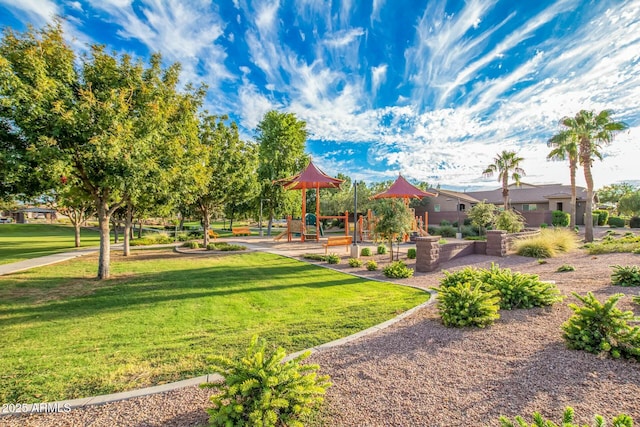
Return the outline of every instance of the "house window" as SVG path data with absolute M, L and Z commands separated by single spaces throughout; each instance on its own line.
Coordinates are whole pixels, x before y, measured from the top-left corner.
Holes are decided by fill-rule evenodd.
M 434 207 L 434 212 L 440 212 L 440 204 L 435 204 Z
M 459 204 L 459 211 L 465 211 L 466 209 L 466 208 L 465 204 L 461 204 L 463 203 Z
M 537 209 L 537 205 L 535 204 L 523 204 L 523 211 L 525 212 L 532 211 L 536 211 Z

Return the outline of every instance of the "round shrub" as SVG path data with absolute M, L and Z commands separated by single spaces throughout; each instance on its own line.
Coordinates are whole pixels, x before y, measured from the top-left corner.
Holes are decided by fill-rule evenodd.
M 210 251 L 213 250 L 217 250 L 218 248 L 216 244 L 217 243 L 211 243 L 207 244 L 207 245 L 206 249 Z
M 630 228 L 640 228 L 640 217 L 638 216 L 634 216 L 630 218 L 629 225 Z
M 542 242 L 538 242 L 540 243 L 523 245 L 517 248 L 516 252 L 518 255 L 535 258 L 548 258 L 553 257 L 555 253 L 552 247 Z
M 611 276 L 612 285 L 617 286 L 633 287 L 640 286 L 640 267 L 635 265 L 629 266 L 614 265 L 612 267 L 614 271 Z
M 440 281 L 440 289 L 445 288 L 465 283 L 472 283 L 479 282 L 481 272 L 477 268 L 471 267 L 465 267 L 464 269 L 458 270 L 454 272 L 444 271 L 444 277 Z
M 334 253 L 331 253 L 325 257 L 327 262 L 330 264 L 339 264 L 341 259 L 340 256 Z
M 540 226 L 541 229 L 545 229 L 548 228 L 548 224 L 544 223 L 541 223 Z
M 454 286 L 442 287 L 435 289 L 438 293 L 437 298 L 437 307 L 444 325 L 453 327 L 476 326 L 482 328 L 491 324 L 500 317 L 498 312 L 499 308 L 499 299 L 498 291 L 487 291 L 483 290 L 481 284 L 473 284 L 468 283 L 459 283 Z
M 450 225 L 444 225 L 446 226 L 441 226 L 439 229 L 438 234 L 443 237 L 447 237 L 452 238 L 456 236 L 456 228 Z
M 623 228 L 625 226 L 625 222 L 623 218 L 611 216 L 608 220 L 608 225 L 611 227 Z
M 360 259 L 355 258 L 351 258 L 348 260 L 349 266 L 354 268 L 357 267 L 361 267 L 363 263 L 362 262 Z
M 371 256 L 372 254 L 371 249 L 367 247 L 365 247 L 361 249 L 361 251 L 360 255 L 363 256 Z
M 416 248 L 409 248 L 407 252 L 407 258 L 410 259 L 415 259 L 417 255 L 417 253 Z
M 565 227 L 569 226 L 570 222 L 570 213 L 557 210 L 552 212 L 552 225 L 556 227 Z
M 609 212 L 606 210 L 593 210 L 592 212 L 592 216 L 593 218 L 597 218 L 597 225 L 599 226 L 603 226 L 608 223 L 609 216 Z
M 387 249 L 386 245 L 382 244 L 381 244 L 377 246 L 377 254 L 381 254 L 379 255 L 385 254 L 387 253 Z
M 371 260 L 366 263 L 366 269 L 369 271 L 373 271 L 377 270 L 378 266 L 376 262 L 377 261 Z
M 200 243 L 196 241 L 188 241 L 184 243 L 183 246 L 188 248 L 191 249 L 196 249 L 200 248 Z
M 451 222 L 447 220 L 442 220 L 439 225 L 442 226 L 451 226 Z
M 405 263 L 401 261 L 397 261 L 390 264 L 383 269 L 383 273 L 386 277 L 391 278 L 408 278 L 413 276 L 414 270 L 407 267 Z

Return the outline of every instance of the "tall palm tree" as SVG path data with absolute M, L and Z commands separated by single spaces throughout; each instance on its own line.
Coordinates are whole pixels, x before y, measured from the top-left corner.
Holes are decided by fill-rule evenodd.
M 582 110 L 573 117 L 564 117 L 561 122 L 566 128 L 567 135 L 578 143 L 578 155 L 579 163 L 583 168 L 587 189 L 586 211 L 585 220 L 585 241 L 589 242 L 593 242 L 593 219 L 592 215 L 593 195 L 593 189 L 594 185 L 591 169 L 594 158 L 602 160 L 602 156 L 600 152 L 602 145 L 610 143 L 617 132 L 627 129 L 629 127 L 623 122 L 615 122 L 610 118 L 612 110 L 604 110 L 597 114 L 593 111 Z
M 546 158 L 552 160 L 569 160 L 571 191 L 570 212 L 570 228 L 574 229 L 576 222 L 576 174 L 578 166 L 578 142 L 569 131 L 563 130 L 548 140 L 547 145 L 553 148 Z
M 502 193 L 504 201 L 504 209 L 508 211 L 509 193 L 508 183 L 510 176 L 517 185 L 519 185 L 521 177 L 525 175 L 525 171 L 520 167 L 520 163 L 524 160 L 522 157 L 518 157 L 516 151 L 508 151 L 504 150 L 494 158 L 493 163 L 486 168 L 483 172 L 483 176 L 491 176 L 496 172 L 498 175 L 498 181 L 502 181 Z

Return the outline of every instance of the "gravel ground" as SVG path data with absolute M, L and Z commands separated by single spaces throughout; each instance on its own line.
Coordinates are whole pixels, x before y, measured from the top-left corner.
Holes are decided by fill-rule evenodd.
M 558 422 L 565 406 L 572 406 L 580 423 L 591 423 L 596 413 L 609 417 L 625 412 L 640 423 L 640 364 L 631 361 L 606 359 L 583 352 L 566 350 L 561 335 L 561 324 L 573 314 L 566 304 L 577 300 L 571 297 L 551 308 L 503 311 L 497 323 L 486 329 L 446 328 L 440 324 L 434 304 L 386 329 L 346 345 L 313 355 L 309 361 L 320 364 L 322 372 L 331 375 L 333 386 L 328 390 L 324 426 L 497 426 L 499 416 L 529 415 L 536 410 Z M 207 398 L 211 391 L 190 387 L 185 389 L 61 413 L 0 417 L 0 426 L 194 426 L 207 424 Z M 618 292 L 627 294 L 618 307 L 640 313 L 627 296 L 637 294 L 638 290 L 610 286 L 611 265 L 638 265 L 639 255 L 618 254 L 591 256 L 577 250 L 539 265 L 534 259 L 515 256 L 498 258 L 476 255 L 449 262 L 443 268 L 453 270 L 468 265 L 487 267 L 494 261 L 504 268 L 538 274 L 543 280 L 555 280 L 563 294 L 593 292 L 600 300 Z M 437 285 L 443 272 L 420 273 L 399 282 L 425 288 Z M 381 273 L 349 268 L 344 262 L 336 267 L 382 279 Z M 556 269 L 565 263 L 576 267 L 575 272 L 557 273 Z

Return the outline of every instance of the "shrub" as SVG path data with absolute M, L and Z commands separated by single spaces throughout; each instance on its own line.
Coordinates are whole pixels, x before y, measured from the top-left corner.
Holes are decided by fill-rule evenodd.
M 455 227 L 448 225 L 444 225 L 446 226 L 441 226 L 438 231 L 438 234 L 442 237 L 447 237 L 451 238 L 455 237 L 456 233 L 456 228 L 453 228 Z
M 189 236 L 188 234 L 183 232 L 178 232 L 176 236 L 176 239 L 181 242 L 185 242 L 185 241 L 189 240 Z
M 210 243 L 207 247 L 207 249 L 211 250 L 228 251 L 237 251 L 246 250 L 247 248 L 248 247 L 242 245 L 236 244 L 229 244 L 225 242 L 221 242 L 217 243 L 213 243 L 214 247 L 213 249 L 209 249 Z
M 492 264 L 491 268 L 480 270 L 480 280 L 483 284 L 484 288 L 490 291 L 498 290 L 500 298 L 500 308 L 509 310 L 519 308 L 527 308 L 547 306 L 551 305 L 562 300 L 563 298 L 555 284 L 541 281 L 537 275 L 527 274 L 517 272 L 513 272 L 509 269 L 500 269 L 497 264 Z
M 557 268 L 556 272 L 568 272 L 575 271 L 575 267 L 571 266 L 573 265 L 563 264 Z
M 640 247 L 640 236 L 627 236 L 617 239 L 613 238 L 613 235 L 607 235 L 599 242 L 594 242 L 586 244 L 583 247 L 588 250 L 589 254 L 596 255 L 606 253 L 612 253 L 633 252 Z
M 377 261 L 371 260 L 366 263 L 366 269 L 369 271 L 373 271 L 377 270 L 378 266 L 376 262 Z
M 427 233 L 430 235 L 439 235 L 439 228 L 434 226 L 428 226 L 427 229 Z
M 623 218 L 619 217 L 615 217 L 613 216 L 608 218 L 608 225 L 611 227 L 622 228 L 625 226 L 625 222 Z
M 341 259 L 340 256 L 335 253 L 331 253 L 325 257 L 326 262 L 330 264 L 339 264 Z
M 145 234 L 142 238 L 138 239 L 134 239 L 130 240 L 130 246 L 140 246 L 158 244 L 169 244 L 174 242 L 173 238 L 169 237 L 169 235 L 164 233 L 154 233 L 152 234 Z
M 220 391 L 209 399 L 214 405 L 208 409 L 210 425 L 219 426 L 239 425 L 270 426 L 302 426 L 301 418 L 310 415 L 323 401 L 323 396 L 330 385 L 329 376 L 317 376 L 318 365 L 299 363 L 309 356 L 309 351 L 289 361 L 283 363 L 286 353 L 282 347 L 273 352 L 267 352 L 266 342 L 254 336 L 244 357 L 234 361 L 222 356 L 212 357 L 212 372 L 223 375 L 225 379 L 222 384 L 210 383 L 202 384 L 202 388 L 215 388 Z
M 438 240 L 438 244 L 442 245 L 447 244 L 447 240 L 443 238 L 441 238 Z
M 318 254 L 308 253 L 307 254 L 303 254 L 302 256 L 304 259 L 308 259 L 318 261 L 326 261 L 326 256 Z
M 545 229 L 548 228 L 548 224 L 544 223 L 541 223 L 540 226 L 541 229 Z
M 443 226 L 451 226 L 451 222 L 447 220 L 442 220 L 439 225 L 442 227 Z
M 608 223 L 609 213 L 607 210 L 593 210 L 592 212 L 592 216 L 597 219 L 597 225 L 599 226 L 603 226 Z
M 498 291 L 484 291 L 479 283 L 474 284 L 468 282 L 464 283 L 459 283 L 453 286 L 441 286 L 437 290 L 437 305 L 442 321 L 445 326 L 459 327 L 470 326 L 484 327 L 492 324 L 499 316 L 498 312 L 499 308 L 499 299 Z
M 363 263 L 362 262 L 360 259 L 354 258 L 349 258 L 348 263 L 350 266 L 351 267 L 355 268 L 356 267 L 361 267 Z
M 639 321 L 640 319 L 635 317 L 631 311 L 621 311 L 615 306 L 623 294 L 616 294 L 612 296 L 603 304 L 595 298 L 590 291 L 585 297 L 576 293 L 572 294 L 584 304 L 582 308 L 575 304 L 568 305 L 575 312 L 563 325 L 563 338 L 570 349 L 584 350 L 593 354 L 604 353 L 614 358 L 625 357 L 640 360 L 640 327 L 631 327 L 626 321 Z
M 538 259 L 537 262 L 539 265 L 547 264 L 548 262 L 547 260 L 543 259 Z
M 628 266 L 614 265 L 612 267 L 614 271 L 611 276 L 612 285 L 617 286 L 640 286 L 640 267 L 636 266 Z
M 638 216 L 634 216 L 630 218 L 629 225 L 630 228 L 640 228 L 640 217 Z
M 190 249 L 196 249 L 200 248 L 200 243 L 196 241 L 187 241 L 182 245 Z
M 462 236 L 465 237 L 473 237 L 478 236 L 478 234 L 477 229 L 472 226 L 468 225 L 464 225 L 461 229 Z
M 409 248 L 407 252 L 407 258 L 410 259 L 415 259 L 417 255 L 417 251 L 416 248 Z
M 486 236 L 466 236 L 464 239 L 466 240 L 475 241 L 486 241 Z
M 387 249 L 386 245 L 382 244 L 381 244 L 377 246 L 377 254 L 378 254 L 382 255 L 387 253 Z
M 361 249 L 361 251 L 360 255 L 363 256 L 371 256 L 372 254 L 371 249 L 367 247 L 365 247 Z
M 383 268 L 383 274 L 389 278 L 409 278 L 413 276 L 414 270 L 407 267 L 405 263 L 401 261 L 395 261 Z
M 565 227 L 569 226 L 570 222 L 570 214 L 562 211 L 557 210 L 552 212 L 552 225 L 556 227 Z
M 510 210 L 506 210 L 499 213 L 495 221 L 495 230 L 504 230 L 509 233 L 513 233 L 520 232 L 524 227 L 524 217 L 515 211 L 511 209 Z
M 538 412 L 534 412 L 533 417 L 534 422 L 530 425 L 520 416 L 516 416 L 514 419 L 517 424 L 515 424 L 507 418 L 503 416 L 500 417 L 500 423 L 501 427 L 558 427 L 558 425 L 550 421 L 543 418 Z M 633 419 L 629 416 L 625 414 L 620 414 L 612 419 L 611 423 L 615 427 L 633 427 Z M 580 427 L 580 424 L 574 424 L 574 411 L 571 407 L 567 407 L 563 415 L 563 418 L 560 425 L 563 427 Z M 594 427 L 603 427 L 606 425 L 603 417 L 599 415 L 595 415 L 594 419 L 595 421 Z M 582 427 L 589 427 L 585 425 Z
M 444 288 L 458 285 L 464 283 L 472 283 L 472 284 L 476 282 L 480 283 L 480 272 L 477 268 L 471 267 L 465 267 L 465 268 L 458 270 L 454 272 L 444 271 L 444 277 L 440 281 L 440 288 Z
M 577 247 L 576 235 L 567 229 L 553 228 L 555 229 L 544 229 L 537 235 L 517 240 L 514 244 L 514 248 L 519 255 L 538 258 L 546 258 L 553 257 L 558 252 L 566 252 Z

